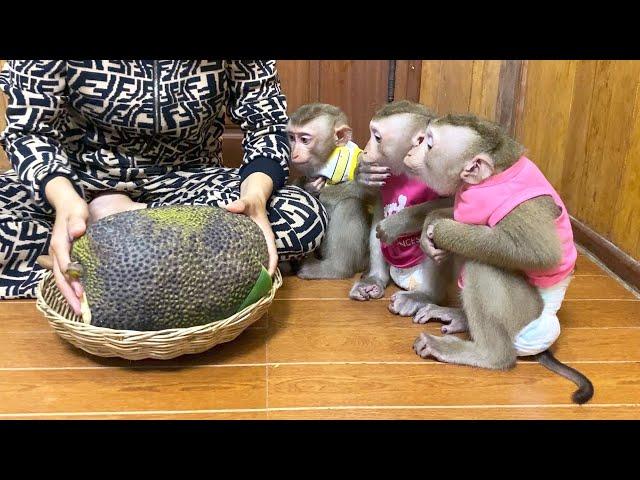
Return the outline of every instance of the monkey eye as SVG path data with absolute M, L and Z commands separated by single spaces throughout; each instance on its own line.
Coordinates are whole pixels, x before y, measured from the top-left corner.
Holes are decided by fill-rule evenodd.
M 311 140 L 310 137 L 308 137 L 304 136 L 306 137 L 301 137 L 301 142 L 305 145 L 309 144 Z
M 377 143 L 380 143 L 381 141 L 381 137 L 378 135 L 374 135 L 374 137 Z
M 428 134 L 427 139 L 427 146 L 429 150 L 433 147 L 433 138 L 431 134 Z

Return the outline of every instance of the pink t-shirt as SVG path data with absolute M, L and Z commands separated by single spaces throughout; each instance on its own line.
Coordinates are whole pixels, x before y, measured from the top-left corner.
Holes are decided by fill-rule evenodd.
M 559 265 L 543 271 L 526 271 L 527 278 L 532 285 L 544 288 L 552 286 L 569 276 L 574 269 L 577 256 L 569 216 L 564 204 L 555 190 L 535 164 L 523 155 L 513 166 L 477 185 L 466 184 L 456 192 L 454 207 L 454 219 L 465 224 L 485 225 L 493 227 L 517 206 L 527 200 L 548 194 L 563 211 L 555 221 L 556 227 L 562 246 L 562 259 Z
M 398 212 L 407 207 L 439 198 L 438 194 L 421 181 L 404 175 L 390 177 L 381 189 L 381 195 L 385 218 Z M 382 252 L 387 262 L 391 265 L 398 268 L 410 268 L 421 262 L 425 255 L 420 246 L 420 231 L 398 238 L 392 245 L 381 242 Z

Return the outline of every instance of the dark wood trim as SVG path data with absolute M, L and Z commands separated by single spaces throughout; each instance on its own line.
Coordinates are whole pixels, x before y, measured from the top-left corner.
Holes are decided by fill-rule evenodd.
M 508 60 L 502 62 L 499 79 L 499 85 L 496 109 L 496 119 L 498 123 L 505 127 L 510 135 L 515 134 L 517 104 L 519 97 L 521 75 L 523 62 L 518 60 Z
M 405 99 L 416 102 L 419 102 L 420 94 L 422 60 L 396 60 L 396 77 L 394 93 L 394 98 L 397 100 Z
M 388 63 L 388 72 L 387 95 L 387 103 L 393 102 L 395 98 L 396 74 L 396 70 L 397 64 L 396 60 L 389 60 Z
M 571 223 L 573 228 L 574 238 L 575 242 L 587 249 L 601 261 L 613 272 L 630 285 L 640 292 L 640 262 L 621 250 L 611 242 L 574 217 L 571 217 Z

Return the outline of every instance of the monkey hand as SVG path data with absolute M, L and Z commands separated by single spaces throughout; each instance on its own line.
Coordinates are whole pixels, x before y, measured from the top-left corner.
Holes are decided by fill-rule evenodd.
M 438 264 L 442 263 L 450 256 L 450 252 L 437 248 L 434 241 L 435 233 L 435 226 L 437 225 L 437 221 L 428 225 L 422 232 L 420 242 L 422 250 L 432 259 Z
M 324 177 L 313 177 L 306 180 L 303 187 L 305 191 L 315 196 L 318 196 L 320 192 L 325 185 L 327 179 Z
M 383 166 L 372 162 L 368 162 L 365 160 L 366 156 L 362 156 L 362 160 L 357 165 L 355 173 L 355 179 L 358 184 L 368 187 L 381 187 L 385 185 L 387 179 L 391 176 L 389 167 Z
M 402 228 L 406 225 L 398 215 L 391 215 L 377 223 L 376 229 L 376 237 L 386 244 L 391 244 L 404 233 Z

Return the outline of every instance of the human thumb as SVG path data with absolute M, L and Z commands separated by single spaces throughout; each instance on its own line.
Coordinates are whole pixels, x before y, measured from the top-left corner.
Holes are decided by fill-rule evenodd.
M 239 199 L 225 206 L 226 210 L 233 213 L 242 213 L 246 210 L 246 205 L 244 201 Z

